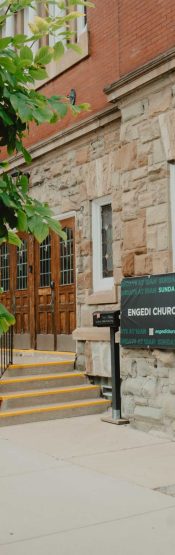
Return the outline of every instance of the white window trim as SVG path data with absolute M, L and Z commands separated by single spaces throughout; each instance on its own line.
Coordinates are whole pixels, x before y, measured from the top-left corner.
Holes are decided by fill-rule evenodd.
M 92 232 L 93 254 L 93 288 L 94 292 L 113 289 L 112 288 L 114 284 L 114 277 L 104 278 L 102 276 L 102 252 L 101 229 L 101 206 L 108 205 L 106 204 L 111 204 L 111 197 L 106 196 L 92 201 Z
M 65 47 L 65 52 L 62 58 L 58 61 L 53 60 L 48 64 L 47 69 L 48 73 L 48 77 L 42 81 L 35 81 L 35 89 L 40 88 L 54 78 L 57 77 L 78 63 L 89 55 L 89 38 L 88 33 L 87 24 L 84 17 L 82 17 L 77 19 L 77 33 L 78 45 L 81 49 L 81 55 L 73 50 L 66 48 L 66 41 L 63 37 L 62 41 Z M 6 22 L 2 30 L 2 37 L 10 36 L 14 36 L 14 15 L 9 16 L 6 21 Z M 24 31 L 28 36 L 29 30 L 28 25 L 34 18 L 36 14 L 32 8 L 24 8 Z M 62 14 L 63 10 L 56 6 L 50 6 L 50 10 L 54 8 L 56 14 Z M 49 44 L 54 47 L 55 41 L 59 39 L 50 35 L 49 40 Z M 35 43 L 32 47 L 33 54 L 35 55 L 37 51 L 38 47 L 38 43 Z M 79 6 L 79 11 L 84 14 L 84 6 Z
M 172 259 L 173 271 L 175 271 L 175 164 L 170 163 L 170 200 L 171 220 L 171 234 L 172 252 Z
M 77 7 L 77 11 L 80 13 L 82 13 L 82 17 L 78 18 L 77 21 L 77 36 L 78 42 L 81 35 L 84 31 L 86 28 L 85 19 L 85 15 L 84 6 L 78 5 Z

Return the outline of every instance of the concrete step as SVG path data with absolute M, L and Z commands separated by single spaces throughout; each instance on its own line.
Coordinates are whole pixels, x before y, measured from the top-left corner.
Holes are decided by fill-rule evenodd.
M 4 392 L 8 393 L 16 391 L 17 392 L 30 390 L 43 389 L 47 388 L 68 386 L 82 384 L 82 385 L 87 383 L 87 379 L 82 372 L 72 371 L 74 372 L 67 372 L 55 374 L 35 375 L 30 375 L 23 377 L 8 378 L 5 373 L 0 382 L 0 392 L 3 397 Z
M 3 411 L 15 408 L 30 407 L 36 405 L 55 404 L 77 400 L 96 398 L 100 397 L 100 387 L 89 384 L 87 385 L 83 385 L 67 387 L 30 391 L 24 391 L 16 393 L 7 393 L 3 395 L 0 395 L 0 411 L 4 412 Z
M 13 409 L 4 411 L 0 411 L 0 426 L 11 425 L 44 420 L 48 420 L 61 418 L 65 418 L 98 413 L 101 413 L 105 411 L 110 407 L 111 403 L 104 399 L 101 398 L 97 399 L 90 399 L 50 405 L 38 406 L 22 409 Z
M 14 364 L 9 366 L 5 373 L 5 377 L 20 377 L 24 376 L 40 374 L 57 373 L 70 372 L 74 370 L 74 360 L 72 357 L 72 360 L 44 362 L 40 362 L 19 364 Z

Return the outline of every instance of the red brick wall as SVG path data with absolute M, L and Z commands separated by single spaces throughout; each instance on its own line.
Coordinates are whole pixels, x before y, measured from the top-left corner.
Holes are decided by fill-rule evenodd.
M 77 95 L 77 103 L 82 102 L 89 102 L 91 105 L 91 113 L 98 111 L 108 104 L 103 90 L 106 83 L 111 83 L 118 75 L 118 15 L 116 7 L 116 0 L 95 0 L 95 9 L 92 8 L 88 9 L 88 26 L 90 34 L 90 56 L 55 79 L 43 88 L 45 95 L 58 94 L 68 94 L 71 88 L 75 88 Z M 71 124 L 71 119 L 69 115 L 64 121 L 52 126 L 43 124 L 37 128 L 32 128 L 28 144 L 34 144 L 36 140 L 40 140 Z M 88 117 L 86 112 L 82 117 Z M 77 122 L 77 119 L 72 120 Z
M 90 102 L 92 114 L 107 106 L 107 99 L 103 92 L 104 86 L 115 81 L 121 76 L 139 66 L 175 45 L 175 0 L 95 0 L 95 9 L 88 9 L 88 27 L 90 34 L 90 56 L 47 84 L 43 89 L 46 95 L 57 94 L 68 94 L 71 88 L 75 88 L 77 95 L 77 102 Z M 31 133 L 25 144 L 31 145 L 73 124 L 69 114 L 66 119 L 53 125 L 44 124 L 38 127 L 31 126 Z M 85 113 L 81 117 L 86 118 L 90 113 Z
M 119 31 L 120 53 L 119 67 L 120 75 L 123 75 L 153 58 L 159 54 L 175 46 L 175 0 L 119 0 L 118 4 L 119 16 Z

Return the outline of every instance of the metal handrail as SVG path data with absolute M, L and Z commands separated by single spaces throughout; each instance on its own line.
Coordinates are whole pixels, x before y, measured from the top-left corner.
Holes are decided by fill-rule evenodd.
M 0 336 L 0 359 L 1 357 L 0 366 L 0 379 L 10 364 L 13 364 L 13 326 L 11 326 L 8 331 Z

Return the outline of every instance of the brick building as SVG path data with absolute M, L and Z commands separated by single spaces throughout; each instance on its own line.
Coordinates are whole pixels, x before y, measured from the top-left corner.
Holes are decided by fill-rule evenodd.
M 82 48 L 81 58 L 75 53 L 66 52 L 59 67 L 50 67 L 50 80 L 41 87 L 46 94 L 70 93 L 71 89 L 75 89 L 77 102 L 90 102 L 92 110 L 73 121 L 69 115 L 64 121 L 53 126 L 42 125 L 38 129 L 32 128 L 27 143 L 31 150 L 33 161 L 31 168 L 31 194 L 43 201 L 48 201 L 54 208 L 55 214 L 69 233 L 67 250 L 52 237 L 40 247 L 33 245 L 33 239 L 24 240 L 24 247 L 28 250 L 29 266 L 34 268 L 24 285 L 23 290 L 12 287 L 16 302 L 17 325 L 16 338 L 20 345 L 43 347 L 72 348 L 72 331 L 77 353 L 77 368 L 83 369 L 91 378 L 104 384 L 110 383 L 110 364 L 109 331 L 94 329 L 92 325 L 92 315 L 95 310 L 119 308 L 120 304 L 120 284 L 123 276 L 164 273 L 173 271 L 175 262 L 175 198 L 174 194 L 175 130 L 175 6 L 173 0 L 141 0 L 96 0 L 95 9 L 89 9 L 77 33 L 78 40 Z M 122 391 L 122 415 L 132 419 L 134 424 L 175 430 L 175 405 L 174 401 L 175 379 L 174 374 L 175 356 L 173 352 L 121 349 Z M 16 158 L 11 160 L 11 168 L 22 167 L 22 159 Z M 16 265 L 15 255 L 11 255 L 11 265 Z M 10 306 L 10 292 L 4 293 Z M 54 281 L 54 289 L 50 289 L 50 281 Z

